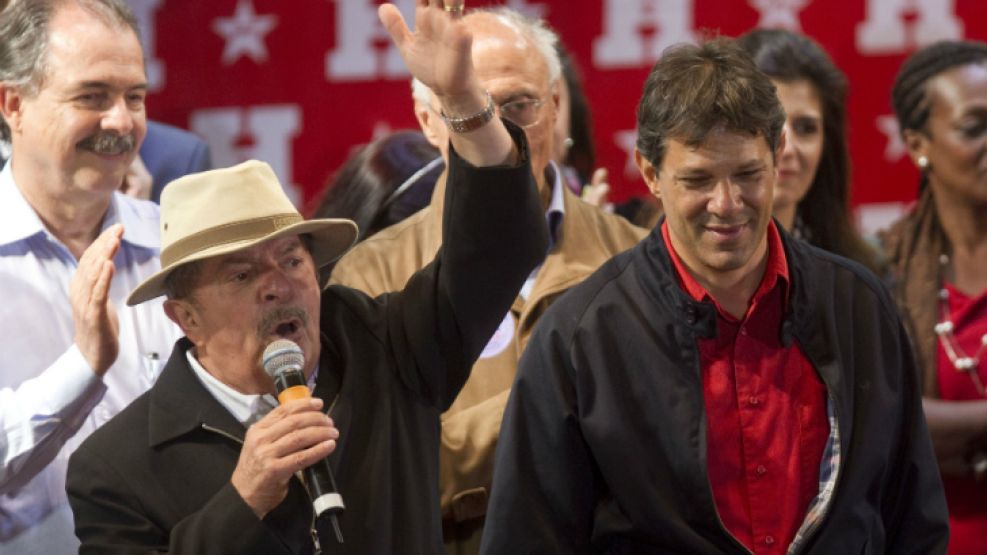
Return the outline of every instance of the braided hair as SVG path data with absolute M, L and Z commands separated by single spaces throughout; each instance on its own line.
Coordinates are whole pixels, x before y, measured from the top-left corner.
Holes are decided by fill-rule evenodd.
M 963 41 L 941 41 L 921 49 L 912 54 L 901 67 L 893 85 L 891 99 L 902 138 L 906 130 L 924 132 L 930 115 L 931 107 L 926 86 L 929 80 L 950 69 L 971 64 L 978 64 L 987 61 L 987 43 L 976 41 L 967 40 Z M 920 190 L 926 186 L 928 178 L 923 172 Z

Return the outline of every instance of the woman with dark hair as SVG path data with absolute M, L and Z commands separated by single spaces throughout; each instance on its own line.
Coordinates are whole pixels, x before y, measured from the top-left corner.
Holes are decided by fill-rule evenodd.
M 973 41 L 951 41 L 934 44 L 913 54 L 902 66 L 893 87 L 892 101 L 901 132 L 911 158 L 921 172 L 918 205 L 882 237 L 889 257 L 895 295 L 923 371 L 923 403 L 945 487 L 949 507 L 951 532 L 949 554 L 984 554 L 987 540 L 987 379 L 987 44 Z
M 398 131 L 378 139 L 362 147 L 342 166 L 328 185 L 320 206 L 309 216 L 315 218 L 348 218 L 356 222 L 359 228 L 358 242 L 389 226 L 402 220 L 429 204 L 435 183 L 444 166 L 439 153 L 419 131 Z
M 751 56 L 760 70 L 771 78 L 786 113 L 786 145 L 779 162 L 779 179 L 775 187 L 773 209 L 774 216 L 790 232 L 816 246 L 862 263 L 875 271 L 879 271 L 877 254 L 858 234 L 852 224 L 848 206 L 850 164 L 845 132 L 847 83 L 845 77 L 821 47 L 806 36 L 784 30 L 758 29 L 738 38 L 739 43 Z

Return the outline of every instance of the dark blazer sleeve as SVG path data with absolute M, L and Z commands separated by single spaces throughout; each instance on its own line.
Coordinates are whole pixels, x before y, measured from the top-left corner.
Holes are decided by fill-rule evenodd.
M 575 554 L 592 552 L 591 539 L 593 514 L 598 487 L 593 459 L 580 430 L 574 374 L 564 335 L 549 315 L 537 328 L 521 360 L 502 424 L 496 452 L 492 493 L 487 515 L 481 550 L 481 554 L 559 553 Z
M 116 471 L 114 462 L 91 450 L 79 450 L 71 456 L 66 489 L 75 518 L 76 534 L 81 542 L 80 555 L 127 554 L 161 554 L 230 555 L 242 553 L 287 553 L 282 543 L 269 527 L 259 521 L 230 483 L 226 484 L 199 510 L 183 518 L 170 530 L 162 529 L 143 508 L 135 489 L 141 488 Z
M 399 380 L 427 404 L 443 411 L 452 403 L 468 376 L 474 362 L 510 307 L 531 270 L 545 257 L 547 246 L 547 228 L 532 174 L 523 130 L 506 123 L 522 156 L 522 163 L 516 166 L 474 167 L 459 157 L 451 147 L 442 228 L 442 246 L 432 262 L 414 274 L 401 292 L 383 295 L 374 300 L 360 300 L 350 290 L 335 284 L 326 293 L 346 300 L 390 352 L 392 363 Z M 327 307 L 324 294 L 323 313 L 331 312 L 333 307 Z

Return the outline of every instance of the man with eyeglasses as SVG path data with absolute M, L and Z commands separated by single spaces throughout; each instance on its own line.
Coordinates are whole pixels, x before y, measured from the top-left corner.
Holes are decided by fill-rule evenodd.
M 488 11 L 473 11 L 463 18 L 473 35 L 473 63 L 500 116 L 524 128 L 529 143 L 531 160 L 546 216 L 551 243 L 542 264 L 529 276 L 496 333 L 490 339 L 462 392 L 443 416 L 440 461 L 441 498 L 446 546 L 448 553 L 477 553 L 492 477 L 493 455 L 502 417 L 519 358 L 534 326 L 551 302 L 614 255 L 634 245 L 648 233 L 581 201 L 563 186 L 558 168 L 550 161 L 553 150 L 553 130 L 557 111 L 561 70 L 555 47 L 558 37 L 544 25 L 503 7 Z M 446 180 L 441 176 L 430 205 L 413 216 L 372 236 L 342 258 L 332 273 L 332 280 L 376 295 L 401 289 L 413 272 L 429 263 L 439 248 L 443 214 L 442 193 Z M 448 133 L 469 133 L 471 118 L 444 118 L 432 93 L 417 81 L 413 87 L 417 116 L 425 135 L 447 156 Z

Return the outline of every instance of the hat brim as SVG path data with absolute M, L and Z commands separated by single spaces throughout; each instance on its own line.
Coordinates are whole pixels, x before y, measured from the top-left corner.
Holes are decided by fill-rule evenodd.
M 226 243 L 202 249 L 163 268 L 139 284 L 129 295 L 126 302 L 127 306 L 133 306 L 165 294 L 164 285 L 168 275 L 177 268 L 188 263 L 240 251 L 270 240 L 293 235 L 309 235 L 312 239 L 310 244 L 312 257 L 316 268 L 322 268 L 342 256 L 356 241 L 358 229 L 354 221 L 343 219 L 316 219 L 300 222 L 283 228 L 273 233 L 261 237 Z

